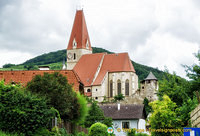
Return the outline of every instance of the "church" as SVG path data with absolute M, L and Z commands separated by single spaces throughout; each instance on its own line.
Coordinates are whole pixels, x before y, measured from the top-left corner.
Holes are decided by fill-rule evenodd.
M 22 71 L 0 71 L 0 80 L 4 80 L 6 84 L 7 83 L 20 83 L 25 86 L 35 75 L 43 75 L 45 72 L 48 73 L 58 72 L 67 77 L 69 83 L 73 85 L 74 90 L 79 91 L 101 103 L 105 98 L 108 100 L 112 100 L 115 96 L 119 94 L 123 94 L 127 100 L 132 99 L 138 100 L 140 97 L 142 101 L 147 94 L 149 99 L 154 99 L 155 101 L 156 91 L 154 90 L 158 90 L 157 78 L 151 73 L 150 77 L 154 77 L 151 79 L 145 80 L 141 82 L 142 88 L 138 90 L 138 77 L 129 57 L 128 53 L 117 53 L 113 54 L 101 53 L 92 54 L 92 47 L 89 36 L 83 10 L 77 10 L 75 17 L 74 22 L 68 44 L 67 51 L 67 61 L 62 70 L 50 70 L 46 67 L 42 69 L 38 70 Z M 153 84 L 153 90 L 148 93 L 149 86 L 151 89 Z
M 133 66 L 129 57 L 128 53 L 118 53 L 114 54 L 100 53 L 93 54 L 92 51 L 91 44 L 88 32 L 84 15 L 83 10 L 77 10 L 72 30 L 67 49 L 67 70 L 73 70 L 79 77 L 84 86 L 84 91 L 87 96 L 92 97 L 97 101 L 101 102 L 105 98 L 112 99 L 115 95 L 122 94 L 127 97 L 135 93 L 138 88 L 138 77 Z

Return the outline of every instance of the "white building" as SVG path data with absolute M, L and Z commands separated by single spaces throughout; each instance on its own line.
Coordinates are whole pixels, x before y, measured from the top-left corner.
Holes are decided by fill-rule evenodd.
M 100 108 L 104 111 L 104 115 L 107 117 L 111 117 L 113 120 L 113 124 L 114 134 L 117 136 L 127 136 L 127 131 L 131 131 L 129 130 L 134 129 L 137 131 L 135 132 L 146 133 L 145 120 L 146 117 L 144 109 L 144 105 L 126 104 L 125 105 L 121 104 L 114 104 L 110 105 L 106 104 L 107 105 L 101 105 Z

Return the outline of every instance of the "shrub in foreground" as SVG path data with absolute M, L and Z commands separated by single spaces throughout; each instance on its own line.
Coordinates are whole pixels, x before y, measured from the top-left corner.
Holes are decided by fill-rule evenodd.
M 22 87 L 15 86 L 11 85 L 5 85 L 3 81 L 0 81 L 0 129 L 5 132 L 18 133 L 22 133 L 26 135 L 27 136 L 32 136 L 36 130 L 40 128 L 44 128 L 48 126 L 48 124 L 53 117 L 55 117 L 56 111 L 55 109 L 49 109 L 44 100 L 27 92 L 28 91 L 24 91 Z
M 98 122 L 94 124 L 90 127 L 89 131 L 89 135 L 87 136 L 108 136 L 107 130 L 107 126 L 106 125 L 99 122 Z

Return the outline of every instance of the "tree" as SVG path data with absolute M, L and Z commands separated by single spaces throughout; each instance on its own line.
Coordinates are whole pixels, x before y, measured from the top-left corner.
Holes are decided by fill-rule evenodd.
M 151 129 L 175 129 L 181 126 L 181 121 L 178 117 L 176 112 L 177 104 L 172 101 L 171 100 L 167 95 L 164 95 L 162 101 L 158 100 L 150 103 L 150 107 L 151 106 L 153 111 L 152 114 L 149 119 L 149 124 L 150 122 Z M 152 136 L 171 136 L 172 134 L 168 132 L 152 132 Z
M 58 110 L 60 114 L 62 119 L 66 121 L 72 121 L 79 117 L 80 115 L 80 113 L 79 108 L 80 110 L 80 105 L 76 96 L 76 94 L 73 90 L 72 87 L 73 86 L 69 84 L 67 78 L 62 75 L 58 73 L 49 74 L 45 72 L 43 76 L 37 75 L 27 84 L 27 89 L 32 92 L 37 94 L 42 97 L 44 96 L 47 100 L 47 104 L 51 107 L 53 107 L 57 109 Z
M 146 114 L 148 117 L 149 114 L 152 110 L 151 106 L 149 106 L 149 101 L 145 96 L 144 102 L 143 102 Z
M 114 100 L 117 101 L 119 101 L 124 100 L 125 96 L 124 95 L 120 93 L 121 94 L 119 94 L 115 96 L 114 95 Z
M 100 107 L 98 106 L 96 101 L 94 101 L 91 106 L 90 108 L 84 124 L 86 128 L 87 127 L 88 128 L 93 124 L 97 122 L 100 122 L 105 123 L 103 124 L 110 126 L 108 127 L 112 126 L 112 119 L 108 117 L 104 117 L 104 114 Z
M 187 75 L 191 80 L 191 88 L 193 91 L 197 91 L 200 92 L 200 49 L 196 55 L 195 53 L 195 55 L 198 60 L 199 64 L 194 64 L 191 66 L 184 66 L 188 69 L 186 69 Z
M 87 104 L 87 102 L 86 97 L 82 95 L 79 93 L 77 93 L 78 102 L 80 105 L 80 109 L 79 110 L 80 114 L 79 117 L 74 120 L 74 122 L 80 125 L 84 124 L 86 117 L 88 114 L 89 107 L 88 109 Z
M 17 85 L 13 86 L 14 85 L 5 85 L 3 81 L 0 81 L 0 130 L 2 130 L 6 132 L 18 133 L 22 133 L 28 136 L 29 136 L 33 135 L 36 130 L 40 128 L 47 128 L 49 123 L 51 119 L 55 117 L 57 112 L 54 108 L 49 108 L 47 105 L 45 100 L 36 96 L 25 90 L 21 87 Z
M 180 106 L 188 99 L 193 97 L 193 93 L 191 92 L 189 80 L 188 82 L 187 80 L 177 76 L 175 73 L 171 74 L 170 75 L 167 71 L 166 74 L 165 78 L 161 81 L 159 83 L 159 88 L 158 95 L 161 100 L 164 95 L 165 95 L 169 96 L 171 100 L 177 104 L 179 106 Z

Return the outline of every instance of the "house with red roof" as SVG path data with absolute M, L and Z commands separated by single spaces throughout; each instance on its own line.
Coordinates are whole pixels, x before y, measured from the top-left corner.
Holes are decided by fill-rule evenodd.
M 86 95 L 93 98 L 98 101 L 103 101 L 104 97 L 111 99 L 116 95 L 120 94 L 120 93 L 127 97 L 128 97 L 135 93 L 138 88 L 138 77 L 132 64 L 129 57 L 128 53 L 119 53 L 115 54 L 99 53 L 93 54 L 92 51 L 91 44 L 88 32 L 84 15 L 83 10 L 77 10 L 72 30 L 67 49 L 67 70 L 73 70 L 77 74 L 84 86 L 84 91 Z

